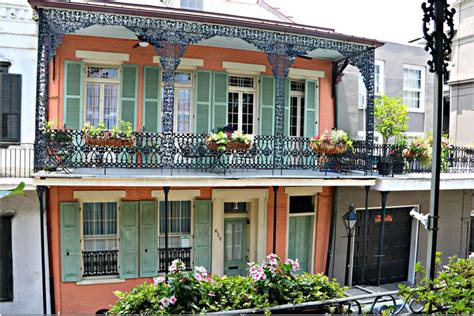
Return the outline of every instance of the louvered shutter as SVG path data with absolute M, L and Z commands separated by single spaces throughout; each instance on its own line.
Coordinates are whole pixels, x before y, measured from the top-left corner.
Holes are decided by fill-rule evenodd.
M 79 281 L 81 278 L 81 259 L 80 236 L 80 204 L 77 202 L 60 202 L 60 220 L 61 252 L 61 272 L 63 282 L 70 282 Z
M 228 95 L 228 77 L 227 73 L 223 72 L 214 72 L 213 77 L 213 118 L 214 120 L 213 125 L 214 131 L 227 125 L 227 117 Z
M 121 202 L 119 215 L 120 231 L 119 254 L 120 261 L 119 271 L 120 277 L 124 279 L 138 277 L 138 202 Z
M 0 142 L 20 142 L 21 132 L 21 75 L 17 74 L 6 74 L 0 73 Z
M 83 62 L 65 61 L 64 86 L 64 125 L 70 129 L 80 129 L 82 126 L 82 100 Z
M 290 87 L 291 81 L 290 79 L 286 79 L 285 84 L 285 101 L 284 106 L 285 104 L 284 124 L 284 136 L 289 136 L 290 134 L 289 126 L 290 124 Z
M 207 271 L 211 271 L 211 232 L 212 210 L 212 204 L 210 200 L 195 200 L 194 221 L 194 267 L 199 266 L 205 267 Z
M 149 277 L 157 275 L 158 268 L 157 263 L 157 250 L 158 246 L 157 235 L 157 201 L 140 201 L 140 273 L 140 277 Z
M 275 94 L 274 77 L 262 75 L 260 78 L 260 108 L 259 125 L 260 135 L 273 135 L 274 131 L 274 122 L 275 100 Z
M 314 80 L 306 80 L 305 91 L 305 129 L 304 127 L 305 133 L 304 137 L 311 137 L 315 136 L 318 132 L 317 126 L 318 122 L 317 123 L 318 117 L 318 105 L 319 99 L 318 90 L 318 82 Z
M 196 72 L 196 104 L 195 119 L 196 133 L 201 134 L 208 133 L 211 129 L 211 99 L 212 85 L 211 87 L 212 79 L 211 72 L 200 70 Z
M 160 116 L 161 118 L 160 93 L 161 71 L 160 67 L 146 66 L 144 68 L 143 103 L 143 130 L 149 132 L 159 132 L 161 123 Z
M 137 89 L 138 83 L 138 65 L 128 65 L 122 65 L 121 92 L 121 107 L 120 114 L 121 120 L 126 121 L 132 123 L 133 128 L 136 129 L 136 120 L 137 98 L 138 93 Z

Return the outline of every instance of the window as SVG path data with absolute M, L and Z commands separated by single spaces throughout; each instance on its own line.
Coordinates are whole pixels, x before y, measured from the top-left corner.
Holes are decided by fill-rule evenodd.
M 374 90 L 375 95 L 379 96 L 383 94 L 384 94 L 384 62 L 376 59 L 375 64 L 375 77 L 374 75 L 375 92 Z
M 182 133 L 192 133 L 192 98 L 193 72 L 177 72 L 175 75 L 175 84 L 174 107 L 174 111 L 175 115 L 174 120 L 175 132 Z M 165 98 L 163 96 L 162 100 Z
M 180 7 L 184 9 L 199 10 L 203 11 L 203 0 L 181 0 L 180 3 Z
M 113 202 L 95 202 L 93 203 L 83 203 L 83 276 L 88 276 L 109 275 L 118 274 L 117 253 L 118 255 L 117 228 L 117 203 Z
M 168 243 L 169 248 L 185 248 L 190 247 L 191 223 L 191 201 L 175 201 L 171 202 L 168 202 L 168 232 L 169 236 Z M 164 248 L 165 242 L 165 202 L 160 202 L 160 221 L 159 244 L 159 248 Z
M 224 212 L 227 213 L 247 213 L 250 208 L 250 203 L 246 202 L 225 202 L 224 205 Z
M 107 129 L 110 129 L 118 123 L 118 98 L 120 78 L 118 67 L 110 66 L 86 65 L 85 86 L 85 92 L 84 123 L 89 123 L 94 126 L 97 126 L 99 122 L 104 122 Z
M 305 82 L 301 81 L 291 81 L 290 102 L 290 136 L 304 136 L 304 125 L 305 89 Z
M 0 302 L 5 301 L 13 301 L 13 278 L 12 255 L 12 241 L 11 220 L 11 216 L 0 216 Z
M 228 82 L 229 86 L 228 103 L 228 115 L 227 124 L 232 126 L 234 130 L 242 131 L 247 134 L 253 134 L 255 123 L 255 115 L 256 105 L 255 101 L 256 95 L 255 90 L 255 80 L 253 77 L 233 76 L 229 76 Z
M 314 196 L 290 196 L 290 202 L 289 213 L 291 214 L 306 213 L 310 213 L 314 212 L 314 208 L 315 200 Z
M 362 109 L 366 108 L 367 96 L 367 90 L 361 74 L 359 74 L 358 79 L 358 107 Z
M 403 69 L 403 101 L 409 109 L 423 109 L 424 103 L 425 76 L 424 67 L 413 66 L 409 66 L 405 65 Z

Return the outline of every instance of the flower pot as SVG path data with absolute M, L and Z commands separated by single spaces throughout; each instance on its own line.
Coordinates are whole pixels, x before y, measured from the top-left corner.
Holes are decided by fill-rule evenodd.
M 215 142 L 217 141 L 212 141 L 206 140 L 206 146 L 207 146 L 209 150 L 213 151 L 217 151 L 219 147 L 219 145 Z M 220 145 L 225 147 L 227 146 L 225 145 Z
M 379 174 L 384 176 L 389 175 L 392 171 L 392 162 L 387 158 L 380 158 L 377 164 L 377 169 L 379 173 Z
M 348 151 L 348 147 L 347 144 L 335 144 L 323 142 L 318 143 L 314 142 L 310 142 L 309 147 L 313 152 L 321 154 L 334 155 L 340 154 L 344 154 Z
M 227 150 L 249 150 L 251 145 L 252 144 L 247 144 L 235 141 L 232 141 L 228 143 L 226 147 Z
M 401 174 L 404 172 L 405 162 L 403 158 L 404 157 L 400 157 L 396 156 L 398 157 L 393 157 L 393 173 L 396 174 Z
M 134 143 L 134 138 L 133 136 L 129 138 L 106 137 L 103 136 L 99 137 L 93 137 L 87 134 L 85 136 L 85 144 L 91 146 L 97 146 L 118 147 L 132 147 Z

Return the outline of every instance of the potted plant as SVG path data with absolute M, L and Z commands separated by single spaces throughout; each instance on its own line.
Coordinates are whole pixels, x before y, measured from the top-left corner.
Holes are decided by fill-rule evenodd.
M 423 137 L 416 137 L 411 143 L 404 151 L 403 149 L 403 155 L 407 160 L 412 161 L 414 160 L 419 162 L 423 165 L 428 165 L 431 160 L 431 147 L 430 143 L 428 139 Z
M 68 143 L 72 141 L 72 138 L 70 134 L 64 129 L 59 129 L 57 120 L 50 120 L 46 122 L 43 132 L 47 137 L 49 142 L 53 144 L 57 144 Z
M 309 146 L 310 149 L 317 153 L 325 155 L 333 155 L 344 154 L 348 151 L 353 149 L 352 144 L 353 144 L 347 133 L 344 131 L 335 129 L 330 131 L 327 130 L 321 135 L 314 136 L 310 141 Z
M 205 142 L 208 148 L 213 151 L 238 150 L 249 150 L 253 143 L 253 136 L 239 131 L 233 131 L 232 127 L 227 126 L 215 133 L 210 133 Z
M 383 141 L 383 153 L 381 158 L 380 156 L 376 167 L 381 175 L 389 175 L 392 171 L 392 161 L 391 157 L 387 157 L 387 144 L 390 137 L 398 136 L 403 133 L 408 129 L 407 122 L 407 107 L 403 104 L 401 99 L 386 97 L 388 96 L 382 96 L 374 100 L 374 128 L 382 135 Z
M 125 121 L 120 121 L 118 125 L 113 126 L 111 130 L 107 130 L 105 124 L 102 122 L 98 123 L 97 128 L 88 123 L 87 122 L 83 129 L 85 140 L 85 144 L 92 146 L 98 146 L 121 147 L 132 147 L 134 143 L 134 139 L 132 129 L 132 123 Z
M 408 140 L 406 136 L 401 136 L 396 138 L 395 142 L 390 152 L 390 157 L 392 158 L 393 168 L 393 173 L 396 174 L 402 174 L 404 170 L 405 166 L 405 160 L 403 155 L 403 151 L 407 148 L 408 144 Z

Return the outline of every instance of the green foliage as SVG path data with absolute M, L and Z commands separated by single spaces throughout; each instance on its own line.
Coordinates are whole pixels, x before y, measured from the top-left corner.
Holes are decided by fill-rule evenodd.
M 62 129 L 58 129 L 58 122 L 55 118 L 54 120 L 48 120 L 46 123 L 42 132 L 46 135 L 47 135 L 49 140 L 53 142 L 60 143 L 66 143 L 72 141 L 72 137 Z
M 86 123 L 83 128 L 82 131 L 92 137 L 109 137 L 127 139 L 131 138 L 132 134 L 133 134 L 132 123 L 125 121 L 120 120 L 118 125 L 114 125 L 110 131 L 106 129 L 105 122 L 99 122 L 96 128 L 89 123 Z
M 163 277 L 155 278 L 153 284 L 145 283 L 136 287 L 129 292 L 114 292 L 119 299 L 111 308 L 110 313 L 131 314 L 167 314 L 202 313 L 251 308 L 264 309 L 271 306 L 282 304 L 324 300 L 344 296 L 344 288 L 341 288 L 337 282 L 329 280 L 326 276 L 318 274 L 296 274 L 299 267 L 298 261 L 289 259 L 283 264 L 278 256 L 270 254 L 262 264 L 250 263 L 249 277 L 239 276 L 209 276 L 203 267 L 196 267 L 194 272 L 186 272 L 184 265 L 181 261 L 175 260 L 170 267 L 167 282 Z
M 391 137 L 400 135 L 408 129 L 407 106 L 403 104 L 401 98 L 397 99 L 383 96 L 374 100 L 374 128 L 382 135 L 384 144 L 386 144 L 389 138 Z
M 0 199 L 9 197 L 10 196 L 24 196 L 26 195 L 24 191 L 25 185 L 25 183 L 24 182 L 20 182 L 14 189 L 8 190 L 0 190 Z
M 437 277 L 433 280 L 429 279 L 421 263 L 415 264 L 415 270 L 422 278 L 419 284 L 415 287 L 408 287 L 404 285 L 400 285 L 399 295 L 408 300 L 412 299 L 416 302 L 423 305 L 423 311 L 428 313 L 430 306 L 437 310 L 452 314 L 474 314 L 474 259 L 460 259 L 452 257 L 447 265 L 442 268 Z M 440 253 L 437 253 L 436 265 L 440 265 Z

